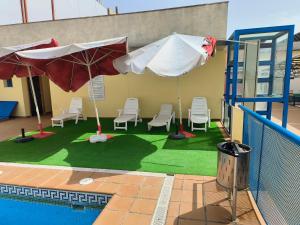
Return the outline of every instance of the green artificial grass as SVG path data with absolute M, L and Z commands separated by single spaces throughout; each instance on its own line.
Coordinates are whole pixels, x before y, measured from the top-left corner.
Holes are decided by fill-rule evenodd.
M 212 122 L 211 127 L 207 133 L 200 131 L 194 132 L 197 136 L 193 138 L 181 140 L 170 140 L 166 138 L 168 134 L 164 128 L 153 128 L 149 133 L 147 130 L 147 120 L 140 124 L 135 128 L 131 122 L 128 131 L 118 130 L 114 132 L 112 119 L 101 119 L 102 126 L 105 133 L 112 134 L 113 138 L 104 143 L 92 144 L 85 140 L 96 130 L 96 123 L 95 119 L 89 119 L 86 121 L 80 121 L 76 126 L 73 121 L 67 122 L 64 128 L 48 128 L 45 130 L 55 132 L 56 134 L 45 139 L 37 139 L 31 142 L 20 144 L 15 143 L 11 140 L 0 142 L 0 161 L 5 162 L 25 163 L 34 164 L 66 166 L 125 170 L 187 174 L 206 175 L 215 176 L 217 168 L 217 153 L 216 144 L 223 141 L 223 137 L 215 122 Z M 172 127 L 174 131 L 174 125 Z

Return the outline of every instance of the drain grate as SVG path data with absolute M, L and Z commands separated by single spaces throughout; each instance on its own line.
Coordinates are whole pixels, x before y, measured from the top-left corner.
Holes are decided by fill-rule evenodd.
M 174 176 L 169 176 L 169 175 L 165 177 L 164 182 L 158 201 L 152 220 L 151 225 L 164 225 L 166 220 L 168 208 L 172 190 L 174 180 Z

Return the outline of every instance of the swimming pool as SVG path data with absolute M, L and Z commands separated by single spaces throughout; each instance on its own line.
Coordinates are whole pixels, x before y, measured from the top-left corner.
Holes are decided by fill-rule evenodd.
M 4 185 L 0 184 L 0 224 L 7 225 L 15 225 L 19 224 L 26 225 L 88 225 L 93 223 L 99 215 L 107 202 L 108 202 L 111 196 L 109 195 L 95 193 L 75 192 L 65 191 L 61 190 L 43 189 L 10 185 Z

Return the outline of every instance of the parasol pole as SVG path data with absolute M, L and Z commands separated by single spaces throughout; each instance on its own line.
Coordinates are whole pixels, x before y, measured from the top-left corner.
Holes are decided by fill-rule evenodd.
M 95 96 L 94 95 L 94 91 L 92 77 L 91 73 L 90 64 L 87 64 L 88 71 L 89 75 L 89 80 L 90 80 L 92 96 L 93 103 L 96 115 L 97 124 L 98 132 L 96 133 L 100 134 L 102 133 L 101 126 L 99 119 L 99 115 L 98 110 L 96 104 Z
M 182 114 L 182 110 L 181 97 L 179 83 L 179 77 L 177 77 L 177 96 L 179 111 L 179 117 L 180 127 L 180 131 L 184 130 L 183 129 Z
M 30 84 L 33 96 L 34 103 L 35 105 L 35 109 L 37 114 L 38 122 L 38 127 L 40 131 L 40 135 L 41 134 L 43 133 L 41 120 L 40 113 L 38 106 L 36 95 L 33 83 L 32 77 L 31 70 L 29 65 L 25 66 L 27 67 L 28 74 L 29 76 Z

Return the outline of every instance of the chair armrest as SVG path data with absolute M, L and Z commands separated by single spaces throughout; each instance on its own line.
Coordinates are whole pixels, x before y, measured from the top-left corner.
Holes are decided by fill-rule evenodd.
M 172 112 L 172 116 L 170 122 L 172 119 L 173 124 L 175 124 L 176 115 L 175 112 L 176 111 Z
M 157 116 L 157 114 L 155 114 L 152 119 L 153 121 Z
M 124 109 L 117 109 L 118 115 L 119 116 L 122 114 L 123 110 Z

